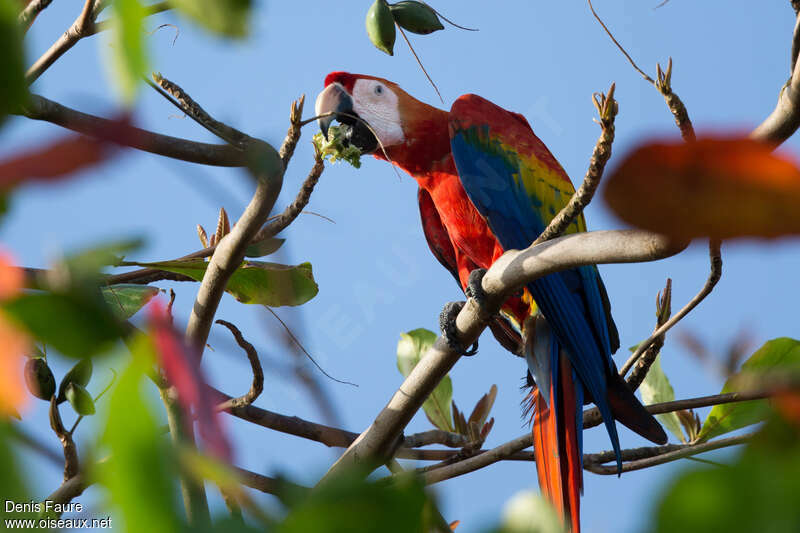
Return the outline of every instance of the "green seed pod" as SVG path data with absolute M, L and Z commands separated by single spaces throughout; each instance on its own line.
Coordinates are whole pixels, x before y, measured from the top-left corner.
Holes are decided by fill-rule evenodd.
M 93 368 L 91 359 L 86 358 L 81 360 L 72 367 L 63 378 L 59 387 L 59 391 L 57 399 L 58 403 L 65 401 L 66 397 L 65 395 L 66 389 L 71 383 L 75 383 L 84 388 L 89 382 L 92 374 Z
M 38 358 L 33 358 L 28 360 L 25 366 L 24 373 L 26 384 L 31 394 L 38 398 L 45 400 L 49 400 L 55 392 L 56 385 L 54 376 L 52 372 L 44 359 Z
M 375 0 L 367 13 L 365 22 L 367 33 L 374 46 L 388 54 L 393 56 L 393 47 L 395 42 L 396 36 L 395 22 L 390 9 L 384 0 Z
M 87 390 L 82 386 L 72 381 L 65 389 L 65 396 L 75 411 L 78 415 L 86 416 L 95 414 L 95 408 L 93 399 Z
M 405 0 L 390 6 L 391 12 L 395 20 L 399 26 L 408 31 L 418 34 L 426 35 L 439 30 L 444 30 L 443 26 L 434 10 L 427 5 L 421 2 L 410 0 Z

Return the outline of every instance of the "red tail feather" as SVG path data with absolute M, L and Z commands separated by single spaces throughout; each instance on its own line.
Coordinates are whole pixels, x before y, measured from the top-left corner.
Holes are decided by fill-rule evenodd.
M 576 418 L 575 391 L 571 369 L 566 357 L 560 356 L 559 383 L 553 383 L 549 392 L 551 409 L 540 395 L 534 392 L 536 409 L 532 433 L 539 485 L 543 493 L 570 526 L 572 533 L 580 533 L 580 496 L 582 489 L 582 459 L 578 448 Z

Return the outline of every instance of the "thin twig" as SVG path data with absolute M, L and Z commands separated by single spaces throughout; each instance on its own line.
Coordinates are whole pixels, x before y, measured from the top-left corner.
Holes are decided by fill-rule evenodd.
M 79 471 L 80 465 L 76 446 L 72 437 L 72 434 L 65 430 L 61 418 L 56 396 L 55 394 L 51 399 L 49 412 L 50 424 L 52 429 L 59 439 L 62 445 L 64 456 L 64 463 L 63 480 L 67 481 L 77 475 Z
M 254 239 L 254 243 L 262 241 L 273 237 L 289 226 L 303 210 L 308 203 L 311 195 L 324 169 L 324 163 L 320 153 L 315 146 L 314 164 L 308 175 L 302 185 L 294 201 L 280 214 L 275 216 L 264 226 L 259 230 Z
M 435 483 L 471 472 L 505 459 L 509 456 L 523 450 L 531 445 L 531 436 L 528 434 L 494 448 L 459 462 L 428 471 L 422 474 L 422 478 L 426 485 Z
M 216 120 L 210 115 L 178 85 L 164 77 L 159 73 L 152 73 L 152 77 L 155 83 L 147 79 L 144 80 L 168 101 L 210 132 L 230 144 L 240 149 L 244 149 L 250 140 L 249 136 L 234 128 Z
M 561 235 L 583 211 L 590 202 L 601 180 L 605 166 L 610 157 L 615 133 L 614 124 L 615 117 L 618 111 L 618 105 L 614 97 L 615 84 L 613 82 L 607 94 L 593 94 L 593 102 L 600 116 L 601 134 L 597 141 L 590 160 L 590 164 L 581 186 L 572 196 L 566 206 L 553 218 L 545 229 L 531 245 L 535 245 Z
M 625 56 L 636 71 L 637 71 L 642 75 L 644 79 L 655 85 L 655 81 L 641 69 L 638 66 L 632 58 L 616 39 L 594 9 L 591 0 L 587 0 L 591 11 L 593 15 L 617 47 Z
M 461 448 L 468 444 L 466 437 L 460 434 L 436 429 L 407 436 L 403 439 L 402 446 L 408 448 L 415 448 L 425 446 L 432 444 L 441 444 L 453 448 Z
M 234 407 L 240 407 L 249 405 L 253 403 L 263 391 L 264 381 L 264 374 L 256 351 L 252 344 L 245 340 L 240 330 L 233 324 L 219 318 L 216 323 L 224 326 L 229 329 L 238 344 L 245 352 L 250 363 L 253 375 L 253 380 L 250 389 L 245 395 L 227 400 L 217 407 L 222 410 Z
M 444 101 L 440 92 L 437 86 L 425 68 L 413 47 L 410 42 L 403 29 L 399 24 L 396 24 L 397 29 L 398 29 L 409 47 L 417 62 L 421 69 L 432 86 L 435 90 L 443 105 Z
M 664 344 L 665 338 L 663 334 L 655 338 L 651 344 L 643 354 L 636 364 L 627 380 L 628 385 L 632 391 L 636 391 L 642 383 Z M 667 279 L 666 285 L 664 291 L 659 293 L 657 297 L 657 322 L 655 330 L 661 327 L 668 318 L 671 312 L 671 279 Z
M 768 388 L 756 390 L 712 395 L 648 405 L 644 407 L 652 414 L 661 414 L 689 409 L 761 399 L 767 398 L 774 395 L 779 388 Z M 585 429 L 597 426 L 603 422 L 598 408 L 594 407 L 583 411 L 583 428 Z
M 620 370 L 620 374 L 624 377 L 641 356 L 659 336 L 663 335 L 699 304 L 713 289 L 721 277 L 722 269 L 722 263 L 720 247 L 720 241 L 712 238 L 709 242 L 710 272 L 706 282 L 703 287 L 681 310 L 671 317 L 661 326 L 654 331 L 645 341 L 641 343 Z
M 287 489 L 295 491 L 310 491 L 308 487 L 296 484 L 283 479 L 278 479 L 260 474 L 238 467 L 232 467 L 236 473 L 239 481 L 244 485 L 264 493 L 276 495 Z
M 45 9 L 51 4 L 52 0 L 30 0 L 18 17 L 18 23 L 26 33 L 39 13 Z
M 655 449 L 652 456 L 623 463 L 622 472 L 629 472 L 663 464 L 701 453 L 723 448 L 747 443 L 755 434 L 746 434 L 697 444 L 677 445 L 677 449 L 662 453 L 658 453 Z M 617 475 L 619 471 L 616 465 L 608 466 L 584 462 L 584 468 L 592 473 L 603 475 Z M 604 457 L 609 453 L 613 454 L 613 451 L 595 455 Z
M 9 431 L 9 435 L 24 445 L 29 449 L 34 451 L 54 463 L 60 466 L 63 464 L 63 456 L 56 450 L 40 441 L 35 437 L 26 432 L 23 428 L 16 424 L 9 424 L 7 427 Z
M 172 5 L 168 2 L 162 1 L 144 7 L 145 12 L 145 16 L 148 16 L 163 12 L 172 9 Z M 111 28 L 112 24 L 112 19 L 105 19 L 107 20 L 97 21 L 94 25 L 92 31 L 85 36 L 87 36 L 96 34 Z
M 447 18 L 441 13 L 425 2 L 421 2 L 426 5 L 432 10 L 441 18 L 451 25 L 457 28 L 468 31 L 479 31 L 479 28 L 471 28 L 462 26 L 457 24 L 453 22 Z
M 35 81 L 57 60 L 82 38 L 91 34 L 97 14 L 97 0 L 85 0 L 83 8 L 81 12 L 73 23 L 49 49 L 30 67 L 26 73 L 26 80 L 29 86 Z
M 305 101 L 305 95 L 301 95 L 298 101 L 293 101 L 290 108 L 290 124 L 283 142 L 278 151 L 280 158 L 283 163 L 284 169 L 288 167 L 289 162 L 293 155 L 296 146 L 301 134 L 301 119 Z

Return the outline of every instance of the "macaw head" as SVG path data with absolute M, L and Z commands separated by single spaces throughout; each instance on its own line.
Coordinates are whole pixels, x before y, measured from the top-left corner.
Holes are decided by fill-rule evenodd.
M 327 75 L 325 79 L 325 88 L 317 97 L 315 107 L 315 115 L 331 114 L 317 120 L 322 131 L 327 136 L 328 129 L 335 119 L 345 131 L 344 140 L 359 148 L 364 153 L 373 153 L 380 158 L 385 151 L 392 152 L 401 145 L 406 147 L 420 139 L 421 132 L 430 128 L 420 126 L 424 123 L 430 122 L 436 114 L 444 112 L 417 100 L 410 96 L 395 83 L 376 77 L 337 71 Z

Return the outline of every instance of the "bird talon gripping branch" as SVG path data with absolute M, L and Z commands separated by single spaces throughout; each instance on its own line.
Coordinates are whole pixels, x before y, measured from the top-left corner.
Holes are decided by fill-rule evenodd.
M 477 340 L 468 350 L 458 341 L 458 334 L 456 326 L 456 318 L 466 303 L 460 300 L 459 302 L 449 302 L 444 306 L 440 316 L 440 329 L 450 348 L 459 353 L 465 356 L 472 356 L 476 354 L 478 350 L 478 344 Z
M 482 286 L 482 281 L 487 271 L 485 268 L 477 268 L 470 272 L 467 285 L 465 289 L 465 293 L 468 298 L 472 298 L 484 310 L 487 298 Z

